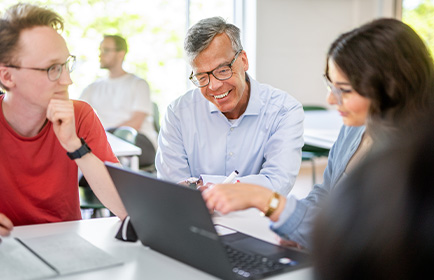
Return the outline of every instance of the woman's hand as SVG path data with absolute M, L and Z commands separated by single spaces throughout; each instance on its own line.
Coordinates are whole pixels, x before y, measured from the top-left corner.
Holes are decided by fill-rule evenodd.
M 209 209 L 218 211 L 223 214 L 226 214 L 233 211 L 242 210 L 253 207 L 257 208 L 262 211 L 266 210 L 268 206 L 267 204 L 274 191 L 257 185 L 242 183 L 237 183 L 233 184 L 217 184 L 212 187 L 207 188 L 201 191 Z

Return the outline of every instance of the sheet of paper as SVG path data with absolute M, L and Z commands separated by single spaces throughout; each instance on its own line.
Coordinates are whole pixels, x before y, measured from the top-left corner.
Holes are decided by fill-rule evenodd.
M 11 237 L 5 238 L 3 236 L 0 246 L 0 279 L 6 279 L 10 280 L 19 279 L 39 279 L 51 277 L 58 274 L 17 240 Z
M 78 235 L 73 233 L 70 234 L 54 235 L 32 238 L 21 239 L 24 243 L 40 256 L 54 267 L 61 275 L 96 269 L 122 264 L 122 262 L 114 257 L 93 245 L 89 242 Z
M 215 228 L 218 235 L 221 236 L 222 236 L 226 235 L 231 234 L 238 232 L 234 230 L 221 225 L 215 224 L 217 225 L 214 225 Z

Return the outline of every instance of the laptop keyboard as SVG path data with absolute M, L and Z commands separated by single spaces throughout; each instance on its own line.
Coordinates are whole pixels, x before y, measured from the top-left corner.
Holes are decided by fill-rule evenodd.
M 287 258 L 283 258 L 277 261 L 271 260 L 264 256 L 258 255 L 254 255 L 250 254 L 237 250 L 229 245 L 225 245 L 226 251 L 230 261 L 233 267 L 233 272 L 243 277 L 248 278 L 254 278 L 258 276 L 264 276 L 272 274 L 281 270 L 288 266 L 292 266 L 297 263 Z

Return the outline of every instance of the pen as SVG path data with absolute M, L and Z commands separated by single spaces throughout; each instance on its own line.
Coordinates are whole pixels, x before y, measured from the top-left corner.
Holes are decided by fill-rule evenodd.
M 239 173 L 237 170 L 235 170 L 221 183 L 230 183 L 236 178 Z

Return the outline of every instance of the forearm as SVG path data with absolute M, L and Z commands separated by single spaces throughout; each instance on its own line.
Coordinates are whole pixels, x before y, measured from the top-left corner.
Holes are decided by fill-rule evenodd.
M 270 206 L 270 204 L 269 206 L 271 200 L 274 195 L 274 191 L 270 190 L 266 188 L 260 188 L 262 189 L 258 189 L 256 197 L 253 201 L 255 207 L 261 211 L 261 212 L 265 213 L 269 210 Z M 274 222 L 278 220 L 282 212 L 285 207 L 286 202 L 286 198 L 283 196 L 279 195 L 279 203 L 273 213 L 269 216 L 270 220 Z
M 147 118 L 148 114 L 141 112 L 134 112 L 131 118 L 124 122 L 119 125 L 120 126 L 128 126 L 133 128 L 139 131 L 145 119 Z
M 114 185 L 108 172 L 103 162 L 96 157 L 93 153 L 89 153 L 79 159 L 75 160 L 78 166 L 82 172 L 92 189 L 95 194 L 102 203 L 112 212 L 121 219 L 124 219 L 127 215 L 125 208 Z

